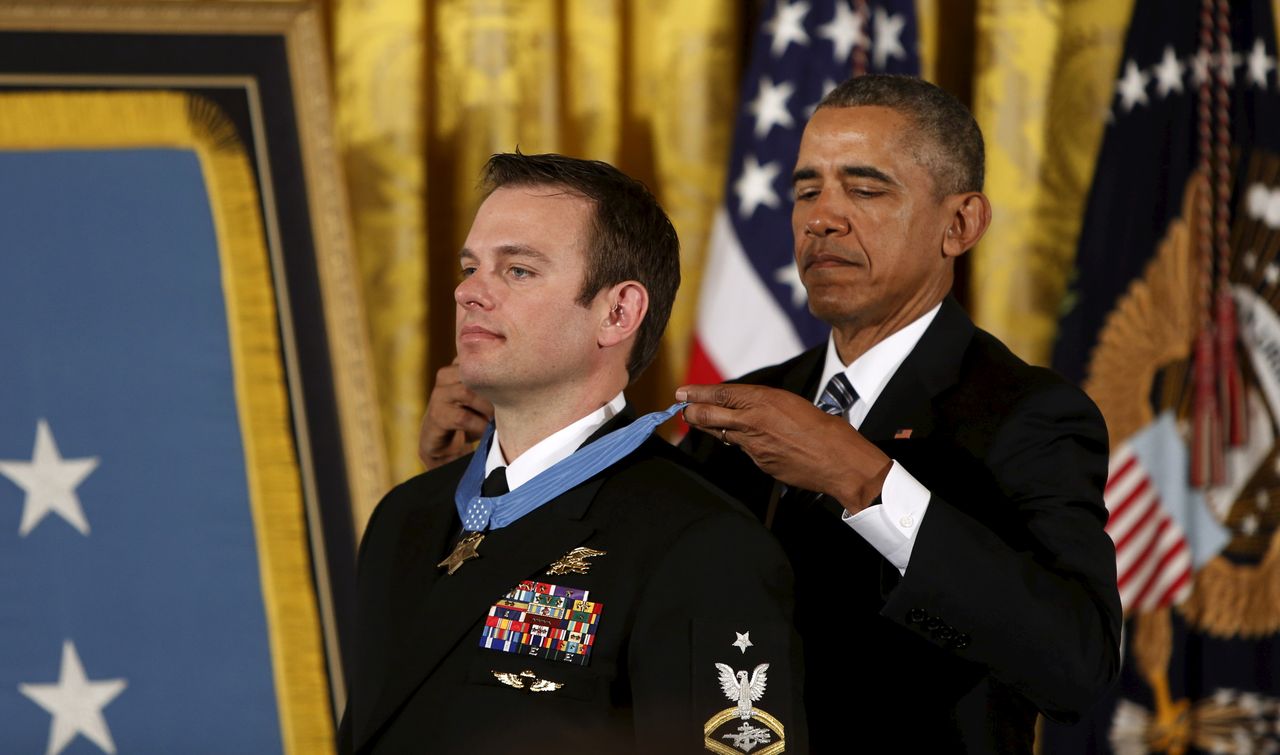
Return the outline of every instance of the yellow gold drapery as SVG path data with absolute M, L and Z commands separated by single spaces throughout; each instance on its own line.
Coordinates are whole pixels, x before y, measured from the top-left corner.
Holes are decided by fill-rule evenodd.
M 994 333 L 1023 358 L 1042 365 L 1048 362 L 1066 285 L 1074 263 L 1077 242 L 1133 0 L 979 0 L 976 17 L 977 53 L 973 110 L 987 143 L 987 192 L 995 209 L 991 228 L 972 255 L 971 308 L 978 324 Z

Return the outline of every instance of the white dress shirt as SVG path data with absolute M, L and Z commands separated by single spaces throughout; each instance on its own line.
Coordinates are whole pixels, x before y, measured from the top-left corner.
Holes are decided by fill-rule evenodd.
M 905 575 L 918 529 L 927 511 L 931 493 L 894 460 L 882 488 L 880 504 L 871 506 L 854 515 L 843 511 L 842 520 L 853 529 Z M 820 398 L 829 380 L 838 372 L 844 372 L 859 398 L 845 416 L 855 429 L 859 427 L 891 378 L 916 345 L 940 309 L 940 304 L 874 346 L 846 367 L 839 358 L 833 335 L 829 337 L 824 368 L 814 403 Z
M 514 490 L 542 472 L 570 455 L 601 427 L 620 412 L 626 405 L 624 393 L 620 391 L 615 397 L 602 407 L 548 436 L 531 447 L 509 464 L 501 451 L 499 428 L 495 430 L 485 464 L 485 477 L 497 467 L 506 466 L 506 478 L 509 489 Z

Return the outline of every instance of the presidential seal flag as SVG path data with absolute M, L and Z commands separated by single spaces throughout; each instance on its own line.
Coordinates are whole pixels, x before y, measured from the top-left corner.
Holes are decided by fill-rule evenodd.
M 773 0 L 765 5 L 741 92 L 724 199 L 714 218 L 691 353 L 688 382 L 715 383 L 791 357 L 827 336 L 828 327 L 809 314 L 806 293 L 794 263 L 791 225 L 791 178 L 803 129 L 819 100 L 840 82 L 859 72 L 918 74 L 919 64 L 914 0 Z
M 1104 496 L 1110 515 L 1107 530 L 1115 542 L 1119 589 L 1126 617 L 1122 681 L 1087 721 L 1075 727 L 1045 726 L 1044 752 L 1280 752 L 1280 693 L 1280 538 L 1280 447 L 1276 442 L 1280 408 L 1280 316 L 1280 81 L 1277 77 L 1275 31 L 1271 3 L 1229 3 L 1224 0 L 1138 0 L 1134 7 L 1079 243 L 1076 274 L 1055 348 L 1055 367 L 1082 382 L 1106 417 L 1113 454 Z

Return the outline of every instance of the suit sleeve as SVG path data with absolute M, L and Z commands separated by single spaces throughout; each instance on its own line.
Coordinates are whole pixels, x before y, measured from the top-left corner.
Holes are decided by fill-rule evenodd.
M 751 518 L 737 513 L 712 515 L 694 522 L 667 549 L 639 604 L 628 658 L 639 750 L 646 752 L 704 752 L 704 738 L 729 747 L 734 737 L 755 736 L 757 748 L 784 738 L 788 752 L 807 752 L 807 736 L 801 695 L 803 670 L 799 641 L 792 624 L 793 580 L 789 565 L 776 541 Z M 729 698 L 720 683 L 722 668 L 754 674 L 767 664 L 760 677 L 766 682 L 764 692 L 753 704 L 751 717 L 745 720 L 733 713 L 738 701 Z
M 1003 499 L 965 500 L 964 481 L 948 481 L 946 497 L 933 493 L 904 578 L 888 596 L 882 615 L 964 660 L 984 666 L 995 679 L 1021 693 L 1052 719 L 1075 722 L 1118 676 L 1121 609 L 1117 592 L 1114 546 L 1104 530 L 1106 512 L 1101 493 L 1107 474 L 1107 443 L 1104 424 L 1094 405 L 1076 389 L 1062 383 L 1027 396 L 996 433 L 985 460 Z M 1008 523 L 1009 528 L 999 534 L 972 513 L 990 512 L 990 520 Z

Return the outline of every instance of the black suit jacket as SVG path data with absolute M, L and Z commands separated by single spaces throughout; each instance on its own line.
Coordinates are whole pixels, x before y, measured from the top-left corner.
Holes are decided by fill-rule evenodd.
M 1107 471 L 1107 435 L 1100 413 L 1084 394 L 1052 372 L 1023 363 L 991 335 L 976 328 L 956 302 L 949 298 L 871 409 L 859 431 L 931 491 L 929 507 L 919 529 L 905 577 L 845 523 L 835 502 L 787 493 L 780 501 L 773 528 L 793 562 L 797 583 L 796 621 L 805 645 L 809 726 L 814 752 L 836 752 L 854 730 L 873 730 L 911 752 L 1031 752 L 1036 710 L 1060 721 L 1076 721 L 1117 677 L 1121 609 L 1117 592 L 1114 547 L 1103 528 L 1107 517 L 1101 494 Z M 698 432 L 685 441 L 707 475 L 762 516 L 777 488 L 740 450 Z M 822 372 L 825 344 L 789 361 L 745 376 L 741 382 L 779 387 L 812 399 Z
M 783 723 L 789 752 L 805 751 L 799 651 L 792 623 L 792 574 L 775 539 L 744 509 L 687 469 L 687 459 L 662 441 L 652 438 L 621 462 L 506 527 L 488 533 L 474 558 L 450 576 L 436 566 L 451 550 L 461 527 L 453 497 L 469 456 L 400 484 L 379 504 L 367 528 L 359 559 L 356 664 L 339 741 L 339 752 L 415 753 L 703 751 L 704 724 L 716 713 L 734 705 L 719 687 L 716 662 L 749 672 L 769 662 L 767 692 L 754 704 Z M 582 666 L 481 648 L 481 631 L 490 606 L 526 578 L 589 591 L 589 600 L 604 604 L 589 664 Z M 547 576 L 547 566 L 580 545 L 606 552 L 592 559 L 589 573 Z M 556 691 L 536 693 L 503 685 L 493 672 L 525 672 L 564 685 Z M 723 744 L 743 723 L 734 719 L 706 735 Z M 751 648 L 734 647 L 738 632 L 749 633 Z

